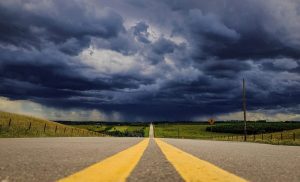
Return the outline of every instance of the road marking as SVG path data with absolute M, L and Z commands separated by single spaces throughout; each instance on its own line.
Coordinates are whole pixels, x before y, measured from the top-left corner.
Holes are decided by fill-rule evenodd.
M 177 148 L 171 145 L 166 143 L 159 139 L 155 139 L 158 145 L 170 163 L 174 166 L 177 171 L 185 181 L 192 182 L 201 182 L 199 181 L 208 182 L 212 181 L 215 182 L 221 181 L 224 182 L 245 182 L 246 180 L 237 176 L 218 167 L 206 161 L 200 159 Z
M 154 134 L 153 125 L 151 122 L 149 129 L 149 138 L 154 138 Z
M 149 143 L 149 139 L 148 138 L 135 145 L 99 162 L 76 173 L 58 181 L 61 182 L 77 182 L 87 181 L 92 182 L 96 181 L 111 182 L 119 182 L 126 181 L 126 179 L 137 164 L 143 154 Z

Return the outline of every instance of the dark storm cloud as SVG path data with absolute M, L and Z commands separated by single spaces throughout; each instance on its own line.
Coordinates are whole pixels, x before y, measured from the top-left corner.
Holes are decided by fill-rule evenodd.
M 194 57 L 204 59 L 211 56 L 218 57 L 221 59 L 229 59 L 234 58 L 238 59 L 261 58 L 275 58 L 279 56 L 290 57 L 300 59 L 299 38 L 297 31 L 300 24 L 296 23 L 299 16 L 299 2 L 293 0 L 284 2 L 280 1 L 268 1 L 250 0 L 240 1 L 236 0 L 230 1 L 221 1 L 215 0 L 209 1 L 191 1 L 164 1 L 166 5 L 179 15 L 174 22 L 173 32 L 184 36 L 197 48 Z M 285 15 L 278 12 L 287 12 Z
M 57 101 L 74 95 L 79 95 L 81 94 L 75 91 L 61 89 L 49 88 L 33 84 L 29 82 L 17 81 L 19 80 L 5 79 L 1 78 L 1 84 L 0 88 L 2 95 L 3 96 L 8 97 L 12 99 L 26 99 L 35 100 L 36 98 L 51 99 L 57 99 Z
M 292 59 L 288 58 L 279 58 L 277 59 L 272 59 L 274 60 L 269 59 L 263 60 L 262 61 L 261 65 L 263 70 L 269 71 L 273 71 L 272 70 L 276 72 L 281 71 L 286 71 L 299 73 L 299 60 L 298 62 Z
M 168 53 L 172 53 L 175 49 L 178 46 L 173 42 L 163 38 L 158 39 L 156 42 L 153 43 L 153 51 L 158 54 L 162 55 Z
M 241 72 L 246 71 L 251 69 L 251 65 L 248 63 L 243 61 L 237 60 L 211 60 L 204 63 L 200 65 L 203 66 L 203 71 L 208 75 L 221 78 L 233 78 L 233 79 Z
M 160 38 L 152 44 L 146 54 L 148 60 L 151 61 L 152 64 L 155 64 L 163 62 L 165 58 L 165 55 L 168 54 L 172 53 L 177 49 L 179 48 L 179 45 L 177 45 L 173 42 L 162 37 Z
M 149 39 L 148 41 L 149 34 L 148 30 L 147 32 L 149 26 L 144 22 L 140 22 L 136 24 L 133 28 L 133 33 L 137 38 L 138 41 L 148 44 L 146 43 L 150 43 Z
M 119 1 L 115 0 L 109 1 L 94 0 L 90 1 L 61 1 L 57 0 L 47 1 L 30 0 L 24 1 L 13 0 L 0 2 L 0 95 L 12 99 L 23 99 L 62 109 L 72 108 L 87 109 L 97 109 L 107 113 L 119 112 L 125 119 L 149 119 L 178 120 L 210 115 L 239 111 L 241 106 L 241 80 L 246 77 L 249 109 L 274 109 L 279 111 L 299 113 L 295 108 L 299 106 L 300 80 L 300 34 L 299 13 L 300 3 L 295 0 L 282 1 L 278 0 L 234 0 L 230 1 L 224 0 L 152 1 L 135 0 Z
M 37 5 L 32 4 L 29 2 L 24 2 L 12 1 L 16 3 L 2 2 L 0 5 L 0 16 L 2 17 L 0 23 L 1 27 L 0 31 L 1 35 L 0 39 L 5 43 L 28 48 L 32 47 L 39 48 L 44 45 L 44 42 L 48 41 L 55 44 L 61 48 L 61 50 L 72 55 L 77 53 L 89 45 L 90 37 L 93 36 L 108 38 L 117 36 L 119 32 L 124 30 L 122 17 L 111 9 L 102 9 L 100 15 L 95 14 L 94 12 L 89 13 L 84 3 L 75 2 L 71 3 L 66 1 L 54 1 L 49 8 L 47 2 L 32 1 L 32 3 L 37 3 Z

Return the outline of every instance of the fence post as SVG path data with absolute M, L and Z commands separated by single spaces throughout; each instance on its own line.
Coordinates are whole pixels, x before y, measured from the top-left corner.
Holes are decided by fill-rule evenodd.
M 296 136 L 294 132 L 293 134 L 293 140 L 295 141 L 296 140 Z
M 263 141 L 264 137 L 263 134 L 262 132 L 261 138 Z
M 9 128 L 11 125 L 12 120 L 10 118 L 8 125 Z
M 283 136 L 281 132 L 280 139 L 283 140 Z
M 55 134 L 57 131 L 57 124 L 55 128 Z
M 179 138 L 179 126 L 177 129 L 177 138 Z
M 44 128 L 44 134 L 46 130 L 46 126 L 47 126 L 45 123 Z
M 73 129 L 72 127 L 71 134 L 72 136 L 73 133 Z
M 31 129 L 31 121 L 29 124 L 28 131 Z
M 66 132 L 66 128 L 64 128 L 64 134 Z
M 2 125 L 0 125 L 0 133 L 2 129 Z
M 270 136 L 271 140 L 273 139 L 272 133 Z

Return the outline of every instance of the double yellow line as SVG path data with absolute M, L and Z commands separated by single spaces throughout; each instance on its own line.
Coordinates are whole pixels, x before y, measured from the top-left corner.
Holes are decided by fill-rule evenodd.
M 126 179 L 137 164 L 143 154 L 149 143 L 149 139 L 145 139 L 137 144 L 110 157 L 106 159 L 72 175 L 63 179 L 59 180 L 59 182 L 103 182 L 117 182 L 126 181 Z
M 162 151 L 170 163 L 174 166 L 177 171 L 185 181 L 194 182 L 212 182 L 210 181 L 217 182 L 238 182 L 247 181 L 243 179 L 218 167 L 210 163 L 200 159 L 177 148 L 162 141 L 163 140 L 156 139 L 156 141 Z
M 72 175 L 58 181 L 63 182 L 70 182 L 85 181 L 94 182 L 98 181 L 119 182 L 124 181 L 128 178 L 135 167 L 139 161 L 148 145 L 150 139 L 144 139 L 143 141 L 102 161 Z M 217 182 L 240 182 L 245 180 L 214 165 L 202 160 L 175 147 L 166 143 L 159 139 L 155 139 L 156 142 L 165 156 L 172 165 L 185 181 L 194 182 L 208 182 L 212 181 Z

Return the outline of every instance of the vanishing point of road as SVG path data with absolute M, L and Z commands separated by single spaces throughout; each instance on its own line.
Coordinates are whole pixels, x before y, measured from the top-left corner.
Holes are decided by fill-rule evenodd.
M 85 138 L 87 137 L 57 138 L 4 138 L 0 139 L 0 182 L 21 181 L 93 181 L 150 181 L 148 182 L 163 181 L 254 181 L 262 182 L 271 181 L 300 181 L 300 146 L 280 146 L 264 144 L 237 142 L 179 139 L 158 139 L 153 137 L 153 127 L 151 124 L 150 129 L 149 138 L 127 138 L 105 137 Z

